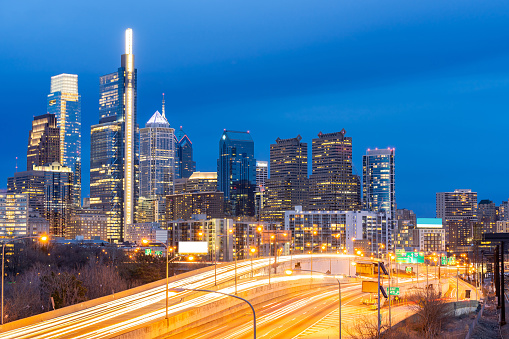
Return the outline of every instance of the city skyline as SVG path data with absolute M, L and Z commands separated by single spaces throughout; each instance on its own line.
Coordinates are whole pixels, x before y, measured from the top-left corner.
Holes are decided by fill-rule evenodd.
M 216 141 L 223 129 L 250 130 L 255 143 L 255 159 L 269 161 L 269 146 L 276 137 L 290 138 L 300 133 L 309 145 L 319 132 L 333 133 L 345 128 L 354 139 L 353 162 L 359 172 L 366 148 L 395 147 L 398 152 L 397 207 L 413 209 L 419 216 L 434 216 L 434 193 L 468 187 L 479 193 L 479 199 L 491 199 L 498 205 L 509 196 L 509 184 L 495 181 L 502 173 L 505 164 L 495 161 L 497 153 L 503 150 L 504 99 L 509 71 L 505 64 L 509 56 L 508 48 L 497 42 L 506 40 L 507 30 L 495 31 L 496 24 L 505 19 L 498 2 L 461 9 L 444 5 L 443 16 L 452 15 L 458 22 L 448 25 L 448 18 L 432 13 L 439 5 L 431 3 L 419 9 L 425 18 L 436 17 L 438 28 L 426 23 L 422 29 L 383 10 L 381 17 L 364 31 L 349 21 L 341 26 L 326 15 L 323 27 L 310 29 L 309 35 L 291 40 L 296 52 L 283 69 L 275 70 L 289 54 L 284 49 L 292 46 L 275 47 L 281 36 L 262 42 L 266 35 L 250 36 L 253 47 L 231 48 L 237 38 L 227 33 L 225 25 L 216 29 L 228 39 L 216 48 L 224 52 L 217 56 L 206 53 L 198 58 L 199 42 L 183 42 L 192 33 L 185 31 L 173 44 L 192 56 L 187 63 L 183 52 L 171 56 L 169 66 L 150 54 L 168 41 L 141 20 L 123 18 L 107 25 L 100 25 L 101 35 L 96 28 L 66 49 L 51 45 L 62 57 L 44 53 L 43 63 L 34 63 L 23 72 L 31 72 L 30 84 L 12 75 L 34 57 L 23 53 L 25 47 L 7 37 L 4 46 L 10 51 L 0 72 L 12 81 L 2 85 L 3 113 L 7 120 L 2 133 L 9 136 L 14 146 L 2 148 L 0 155 L 4 164 L 0 172 L 3 179 L 12 176 L 18 156 L 18 169 L 24 168 L 25 136 L 33 116 L 45 114 L 50 77 L 63 73 L 78 74 L 82 104 L 83 155 L 90 155 L 90 126 L 97 122 L 98 77 L 118 64 L 118 52 L 121 48 L 121 31 L 132 26 L 137 35 L 137 67 L 141 69 L 138 123 L 146 121 L 160 105 L 160 94 L 166 92 L 168 121 L 176 128 L 181 125 L 193 141 L 197 171 L 215 171 Z M 342 73 L 348 65 L 358 72 L 364 63 L 352 63 L 352 53 L 366 54 L 364 61 L 375 51 L 383 62 L 373 66 L 376 71 L 386 64 L 393 73 L 375 77 L 363 72 Z M 393 44 L 408 41 L 407 28 L 420 35 L 423 46 L 411 44 L 407 52 L 414 63 L 407 62 L 396 70 L 395 65 L 402 60 Z M 388 55 L 375 43 L 371 48 L 356 45 L 342 35 L 324 32 L 324 28 L 347 32 L 354 37 L 370 37 L 379 44 L 390 43 Z M 415 56 L 428 47 L 444 48 L 444 59 L 436 63 Z M 322 69 L 305 62 L 303 56 L 309 56 L 311 61 L 320 60 L 321 54 L 329 50 L 336 56 L 342 51 L 349 51 L 346 56 L 333 61 L 327 57 Z M 435 30 L 443 28 L 447 38 L 434 43 L 427 42 L 426 28 Z M 83 197 L 88 197 L 88 159 L 82 159 Z M 470 152 L 483 152 L 483 162 L 462 166 Z M 286 83 L 276 82 L 262 90 L 248 91 L 283 75 L 288 78 Z M 16 92 L 30 93 L 30 100 L 19 109 L 11 106 L 21 98 Z M 484 34 L 472 35 L 457 32 L 469 22 L 468 31 L 484 26 Z M 471 131 L 484 134 L 481 142 L 470 142 L 465 135 Z M 326 9 L 337 15 L 340 8 L 326 3 L 317 10 L 322 16 Z M 490 111 L 501 123 L 489 124 L 479 117 Z M 96 46 L 101 50 L 89 65 L 83 61 Z M 464 18 L 477 11 L 494 15 L 488 21 L 487 16 L 475 16 L 473 22 Z M 21 31 L 17 36 L 26 44 L 39 45 Z M 403 6 L 400 11 L 415 19 L 417 10 Z M 231 92 L 244 78 L 252 85 Z M 459 39 L 452 50 L 444 46 L 448 39 Z M 293 28 L 300 21 L 290 13 L 289 24 Z M 55 31 L 51 26 L 48 32 L 65 37 L 68 33 Z M 360 9 L 353 5 L 344 10 L 353 14 Z M 207 91 L 219 77 L 227 79 L 214 84 L 218 89 Z M 235 118 L 240 110 L 252 118 Z M 4 25 L 16 28 L 11 19 L 6 18 Z M 309 14 L 306 18 L 315 24 L 317 15 Z M 272 19 L 269 26 L 277 29 L 281 25 Z M 257 26 L 251 23 L 242 26 L 244 31 Z M 9 131 L 7 126 L 15 125 L 22 131 Z M 429 162 L 423 163 L 422 154 L 430 154 Z M 395 29 L 394 38 L 389 38 L 386 31 Z M 297 67 L 300 73 L 298 77 L 289 76 Z M 256 65 L 266 72 L 253 74 Z M 187 29 L 182 20 L 173 23 Z M 75 33 L 80 27 L 71 25 L 70 31 Z M 325 77 L 323 70 L 328 67 L 332 72 Z M 416 175 L 425 180 L 417 183 L 413 179 Z M 77 56 L 78 50 L 86 55 L 83 59 Z M 255 62 L 253 58 L 257 53 L 262 56 Z M 298 2 L 297 6 L 301 11 L 305 5 Z M 204 70 L 206 77 L 195 74 Z M 286 40 L 291 32 L 283 31 Z M 395 20 L 397 24 L 389 24 L 389 19 Z M 318 70 L 317 78 L 310 75 Z M 217 51 L 208 44 L 209 51 Z

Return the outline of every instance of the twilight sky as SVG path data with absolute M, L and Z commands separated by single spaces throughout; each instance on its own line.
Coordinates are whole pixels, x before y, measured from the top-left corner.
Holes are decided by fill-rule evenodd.
M 509 2 L 452 0 L 382 1 L 337 0 L 221 1 L 217 0 L 167 1 L 25 1 L 5 1 L 0 4 L 0 134 L 3 142 L 0 148 L 0 188 L 6 187 L 7 177 L 14 173 L 16 155 L 20 170 L 26 169 L 26 146 L 33 116 L 45 113 L 51 75 L 63 73 L 78 74 L 82 106 L 83 197 L 89 196 L 90 125 L 98 123 L 98 76 L 117 71 L 124 48 L 124 29 L 133 28 L 135 61 L 138 72 L 138 123 L 142 126 L 161 105 L 161 93 L 166 93 L 166 111 L 170 124 L 177 129 L 181 124 L 193 142 L 198 171 L 215 171 L 219 139 L 223 129 L 250 130 L 255 142 L 257 160 L 269 160 L 269 146 L 277 137 L 290 138 L 300 134 L 308 145 L 311 160 L 311 140 L 320 132 L 336 132 L 344 128 L 353 139 L 354 163 L 358 172 L 362 173 L 362 156 L 368 148 L 396 147 L 396 196 L 398 208 L 411 208 L 421 217 L 433 217 L 435 213 L 435 192 L 468 187 L 478 192 L 480 199 L 488 198 L 498 203 L 509 198 L 508 166 L 509 52 Z

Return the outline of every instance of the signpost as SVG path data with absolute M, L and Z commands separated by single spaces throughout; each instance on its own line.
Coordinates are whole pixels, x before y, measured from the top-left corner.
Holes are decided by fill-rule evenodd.
M 388 289 L 389 295 L 393 295 L 398 296 L 400 295 L 400 288 L 398 287 L 391 287 Z

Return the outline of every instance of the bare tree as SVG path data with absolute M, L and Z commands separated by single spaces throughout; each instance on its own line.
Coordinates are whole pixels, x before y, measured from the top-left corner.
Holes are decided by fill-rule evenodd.
M 419 289 L 408 296 L 409 306 L 415 313 L 418 320 L 416 324 L 419 330 L 424 336 L 427 339 L 437 338 L 442 328 L 442 326 L 446 321 L 449 316 L 448 313 L 448 307 L 445 301 L 441 298 L 441 294 L 434 288 L 428 288 L 423 290 Z
M 81 281 L 83 281 L 83 285 L 87 291 L 87 299 L 93 299 L 98 298 L 109 294 L 122 291 L 128 288 L 127 282 L 121 278 L 115 268 L 111 266 L 99 265 L 91 261 L 89 265 L 84 267 L 78 274 Z

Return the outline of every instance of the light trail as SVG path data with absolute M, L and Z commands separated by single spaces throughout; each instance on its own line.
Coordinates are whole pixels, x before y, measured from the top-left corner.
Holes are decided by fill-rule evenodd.
M 126 331 L 131 328 L 164 318 L 165 310 L 163 303 L 165 299 L 165 287 L 164 282 L 162 285 L 151 289 L 82 310 L 2 333 L 2 338 L 12 339 L 17 338 L 61 338 L 65 337 L 88 338 L 100 338 Z M 212 267 L 207 271 L 169 284 L 170 288 L 182 287 L 193 288 L 202 288 L 214 286 L 214 271 Z M 220 296 L 210 295 L 204 295 L 185 302 L 180 305 L 173 305 L 169 309 L 173 315 L 188 308 L 202 305 L 221 298 Z M 230 282 L 234 279 L 234 263 L 218 266 L 217 270 L 218 284 Z M 254 288 L 268 283 L 266 279 L 259 279 L 238 284 L 239 291 Z M 245 275 L 251 272 L 251 262 L 249 259 L 238 263 L 237 268 L 237 275 Z M 253 259 L 253 269 L 258 270 L 266 267 L 274 262 L 274 258 Z M 287 263 L 291 260 L 295 261 L 309 259 L 309 254 L 278 257 L 278 264 Z M 313 259 L 324 258 L 347 259 L 353 256 L 346 255 L 314 254 Z M 310 279 L 310 276 L 300 275 L 293 278 L 287 276 L 281 277 L 272 277 L 271 282 L 286 281 L 293 279 Z M 235 290 L 232 286 L 220 290 L 229 294 Z M 156 311 L 143 311 L 147 308 L 157 306 L 161 304 Z M 313 275 L 313 280 L 321 278 Z M 94 330 L 100 325 L 104 328 Z M 189 295 L 182 293 L 178 297 Z M 124 320 L 130 315 L 130 319 Z

